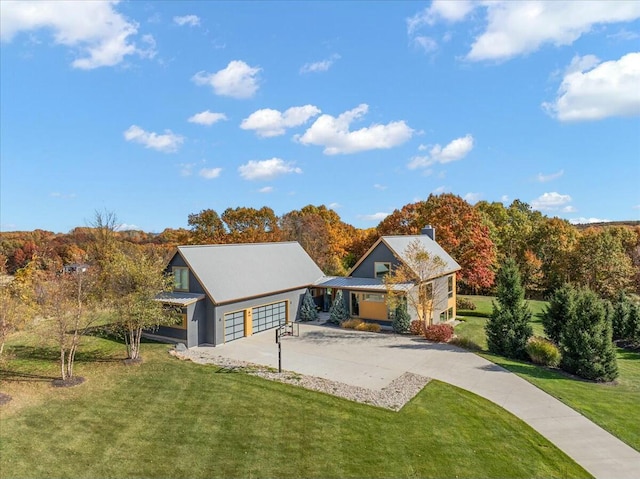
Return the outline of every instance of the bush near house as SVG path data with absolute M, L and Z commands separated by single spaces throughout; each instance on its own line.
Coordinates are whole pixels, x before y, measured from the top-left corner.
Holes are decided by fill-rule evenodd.
M 340 325 L 341 327 L 347 329 L 352 329 L 360 331 L 380 332 L 381 328 L 380 324 L 366 322 L 362 320 L 356 318 L 343 321 Z
M 453 337 L 454 329 L 452 325 L 448 324 L 435 324 L 427 327 L 424 334 L 426 339 L 431 341 L 438 342 L 448 342 Z
M 552 342 L 544 338 L 534 336 L 529 339 L 526 345 L 525 349 L 531 360 L 534 363 L 550 367 L 557 367 L 561 359 L 561 355 L 557 346 Z
M 476 304 L 471 300 L 467 298 L 461 297 L 457 297 L 456 300 L 456 308 L 459 310 L 473 311 L 476 310 Z
M 424 327 L 424 322 L 420 320 L 413 320 L 410 324 L 409 330 L 412 335 L 415 335 L 424 336 L 425 326 Z
M 409 331 L 411 320 L 411 318 L 407 311 L 407 306 L 405 302 L 402 302 L 395 310 L 392 325 L 393 331 L 397 333 L 405 333 Z

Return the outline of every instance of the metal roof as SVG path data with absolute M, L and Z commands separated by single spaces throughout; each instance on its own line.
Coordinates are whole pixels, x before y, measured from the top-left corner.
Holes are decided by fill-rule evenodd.
M 325 277 L 315 282 L 314 286 L 320 287 L 342 289 L 368 291 L 386 291 L 387 287 L 381 279 L 375 278 L 345 277 Z M 396 284 L 392 286 L 392 289 L 396 291 L 408 291 L 414 286 L 413 283 L 405 283 L 401 284 Z
M 205 298 L 205 294 L 182 292 L 166 292 L 158 295 L 155 299 L 164 303 L 177 305 L 184 306 L 188 306 L 188 305 L 203 299 Z
M 323 273 L 311 258 L 297 242 L 233 244 L 192 246 L 179 246 L 177 250 L 215 303 L 223 303 L 306 287 L 312 284 L 319 278 L 323 277 Z
M 428 254 L 432 256 L 438 256 L 444 261 L 446 265 L 442 274 L 447 274 L 461 269 L 461 266 L 435 241 L 428 236 L 424 235 L 384 236 L 380 239 L 385 242 L 398 258 L 405 261 L 405 253 L 409 245 L 417 239 Z

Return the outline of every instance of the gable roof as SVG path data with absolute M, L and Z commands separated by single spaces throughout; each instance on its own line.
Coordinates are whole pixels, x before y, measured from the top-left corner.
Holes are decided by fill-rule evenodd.
M 428 235 L 423 234 L 421 235 L 409 235 L 383 236 L 378 239 L 374 244 L 358 261 L 348 272 L 349 276 L 380 243 L 384 243 L 394 255 L 401 261 L 406 262 L 405 253 L 409 245 L 414 241 L 418 240 L 425 251 L 431 255 L 440 257 L 445 263 L 445 267 L 442 274 L 449 274 L 461 269 L 460 265 L 435 241 L 431 239 Z
M 179 246 L 178 252 L 215 303 L 219 304 L 278 292 L 282 292 L 309 286 L 322 277 L 323 273 L 311 258 L 297 242 L 282 242 L 276 243 L 228 244 L 221 245 Z

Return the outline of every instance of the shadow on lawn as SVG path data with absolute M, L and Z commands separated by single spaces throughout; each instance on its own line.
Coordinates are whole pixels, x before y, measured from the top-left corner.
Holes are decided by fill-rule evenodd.
M 21 345 L 11 347 L 11 355 L 13 359 L 44 361 L 60 361 L 60 350 L 54 347 L 29 346 Z M 76 353 L 75 362 L 114 362 L 121 361 L 122 357 L 116 357 L 111 353 L 100 350 L 81 350 Z
M 0 380 L 8 382 L 49 382 L 55 379 L 59 378 L 59 376 L 52 376 L 41 374 L 29 373 L 12 370 L 0 369 Z

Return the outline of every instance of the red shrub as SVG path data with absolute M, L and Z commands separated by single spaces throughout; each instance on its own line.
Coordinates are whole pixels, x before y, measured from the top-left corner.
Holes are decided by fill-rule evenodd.
M 411 321 L 409 330 L 411 334 L 415 335 L 424 336 L 424 322 L 420 320 L 415 320 Z
M 450 324 L 436 324 L 427 327 L 425 334 L 425 338 L 431 341 L 438 342 L 447 342 L 453 337 L 454 329 Z

